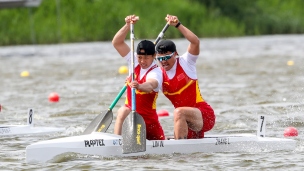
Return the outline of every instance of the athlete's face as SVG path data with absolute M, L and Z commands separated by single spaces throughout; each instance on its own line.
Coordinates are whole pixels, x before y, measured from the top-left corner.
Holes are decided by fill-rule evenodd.
M 176 52 L 171 52 L 169 51 L 165 53 L 158 53 L 156 57 L 159 62 L 161 66 L 162 67 L 167 71 L 171 69 L 173 66 L 175 62 L 176 58 Z
M 155 57 L 155 55 L 137 55 L 137 58 L 138 62 L 142 69 L 147 69 L 152 63 Z

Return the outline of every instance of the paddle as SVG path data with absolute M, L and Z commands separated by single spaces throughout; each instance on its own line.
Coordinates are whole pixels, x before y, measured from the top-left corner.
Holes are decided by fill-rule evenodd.
M 132 153 L 146 151 L 146 127 L 145 122 L 141 115 L 136 112 L 136 90 L 135 88 L 131 88 L 132 111 L 126 118 L 123 123 L 122 128 L 122 140 L 123 144 L 122 149 L 123 149 L 123 153 Z M 132 54 L 131 63 L 132 67 L 131 68 L 131 77 L 133 82 L 135 76 L 134 71 L 134 25 L 131 21 L 130 25 L 130 29 L 131 51 L 131 56 Z
M 132 111 L 126 118 L 122 126 L 122 140 L 123 144 L 122 148 L 124 154 L 131 153 L 143 152 L 146 151 L 146 126 L 144 120 L 141 115 L 136 112 L 136 98 L 135 88 L 132 88 L 132 100 Z M 132 81 L 134 81 L 134 26 L 131 22 L 131 31 L 130 35 L 131 43 L 131 52 L 132 56 L 131 60 L 132 68 L 131 74 L 132 78 Z M 168 22 L 163 29 L 154 43 L 156 45 L 159 41 L 164 35 L 164 32 L 168 29 L 169 25 Z
M 163 38 L 164 34 L 170 25 L 167 23 L 159 34 L 157 38 L 154 43 L 156 47 L 157 44 L 160 40 L 161 39 Z
M 95 118 L 85 130 L 83 133 L 84 135 L 86 134 L 90 134 L 93 132 L 106 132 L 109 126 L 110 126 L 113 119 L 113 114 L 112 110 L 122 95 L 125 91 L 127 87 L 126 84 L 120 91 L 119 93 L 114 100 L 110 106 L 109 109 L 103 112 L 96 117 Z

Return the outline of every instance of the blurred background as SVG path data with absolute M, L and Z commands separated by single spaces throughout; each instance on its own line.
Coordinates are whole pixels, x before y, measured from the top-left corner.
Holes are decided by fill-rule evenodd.
M 0 103 L 2 107 L 0 118 L 0 125 L 26 125 L 28 108 L 35 108 L 35 126 L 66 127 L 65 133 L 35 136 L 13 137 L 0 137 L 0 170 L 151 170 L 303 170 L 304 150 L 303 134 L 304 122 L 304 76 L 304 0 L 140 0 L 0 0 Z M 127 64 L 113 47 L 111 41 L 116 32 L 125 24 L 124 19 L 129 14 L 137 14 L 141 20 L 135 25 L 135 46 L 142 39 L 154 40 L 165 25 L 166 14 L 176 15 L 182 23 L 194 32 L 200 39 L 200 55 L 196 65 L 201 93 L 206 101 L 214 108 L 216 115 L 216 125 L 206 134 L 256 133 L 258 115 L 266 116 L 266 136 L 283 138 L 285 128 L 293 126 L 299 130 L 299 136 L 293 138 L 297 140 L 297 148 L 293 151 L 284 151 L 256 153 L 221 153 L 184 155 L 178 154 L 167 156 L 152 156 L 148 158 L 128 159 L 105 159 L 101 157 L 84 155 L 68 156 L 61 162 L 44 165 L 31 165 L 25 163 L 25 149 L 27 145 L 44 140 L 61 137 L 80 135 L 97 115 L 106 111 L 124 84 L 128 73 Z M 166 135 L 173 135 L 173 106 L 160 92 L 157 101 L 157 110 L 165 109 L 170 113 L 170 117 L 159 117 L 164 130 Z M 164 39 L 174 39 L 180 55 L 186 51 L 189 43 L 173 26 L 166 31 Z M 108 132 L 112 133 L 118 108 L 124 104 L 126 92 L 113 109 L 114 118 Z
M 226 37 L 252 35 L 285 34 L 299 34 L 304 32 L 304 0 L 256 0 L 252 1 L 236 0 L 176 0 L 172 1 L 154 0 L 118 0 L 114 1 L 102 0 L 39 0 L 38 6 L 26 7 L 17 7 L 6 8 L 9 6 L 0 3 L 0 45 L 35 44 L 49 44 L 75 42 L 109 41 L 120 27 L 124 24 L 124 17 L 131 14 L 135 14 L 140 16 L 140 21 L 136 26 L 136 34 L 137 38 L 147 38 L 154 39 L 164 25 L 166 14 L 177 15 L 182 23 L 188 27 L 200 37 Z M 177 30 L 166 33 L 166 36 L 173 38 L 179 38 L 182 36 Z M 33 3 L 38 0 L 27 0 Z

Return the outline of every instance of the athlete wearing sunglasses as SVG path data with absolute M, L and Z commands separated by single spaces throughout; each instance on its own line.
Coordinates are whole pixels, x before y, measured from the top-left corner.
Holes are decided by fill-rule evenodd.
M 168 55 L 161 56 L 157 56 L 157 59 L 160 63 L 162 61 L 166 61 L 171 58 L 174 54 L 174 52 Z
M 179 57 L 175 45 L 171 40 L 164 40 L 158 43 L 156 47 L 157 54 L 157 58 L 162 69 L 163 75 L 162 91 L 175 107 L 174 113 L 174 139 L 191 139 L 202 138 L 204 137 L 204 133 L 212 129 L 215 123 L 215 115 L 212 108 L 203 98 L 200 92 L 196 68 L 196 63 L 200 50 L 200 40 L 195 34 L 183 25 L 181 24 L 176 16 L 167 15 L 165 19 L 170 25 L 176 27 L 190 43 L 186 52 Z
M 175 63 L 175 59 L 177 55 L 177 54 L 176 50 L 175 45 L 172 44 L 171 45 L 169 40 L 161 40 L 163 41 L 159 42 L 157 47 L 156 48 L 157 53 L 156 57 L 159 62 L 160 65 L 166 70 L 170 70 L 174 64 Z

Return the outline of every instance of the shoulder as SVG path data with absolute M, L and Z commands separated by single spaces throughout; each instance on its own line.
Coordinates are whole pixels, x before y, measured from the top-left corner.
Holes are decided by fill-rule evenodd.
M 159 75 L 159 74 L 162 75 L 162 69 L 161 71 L 160 67 L 155 67 L 155 68 L 151 70 L 151 71 L 147 74 L 152 73 Z
M 184 62 L 194 65 L 195 64 L 197 59 L 198 59 L 198 55 L 196 55 L 190 54 L 188 51 L 183 54 L 184 55 L 179 56 L 181 63 Z
M 162 72 L 160 68 L 161 67 L 155 67 L 157 68 L 153 68 L 152 70 L 149 70 L 151 71 L 147 73 L 147 77 L 150 78 L 156 78 L 154 79 L 162 77 Z
M 122 57 L 128 62 L 132 61 L 131 60 L 131 51 L 125 56 Z

